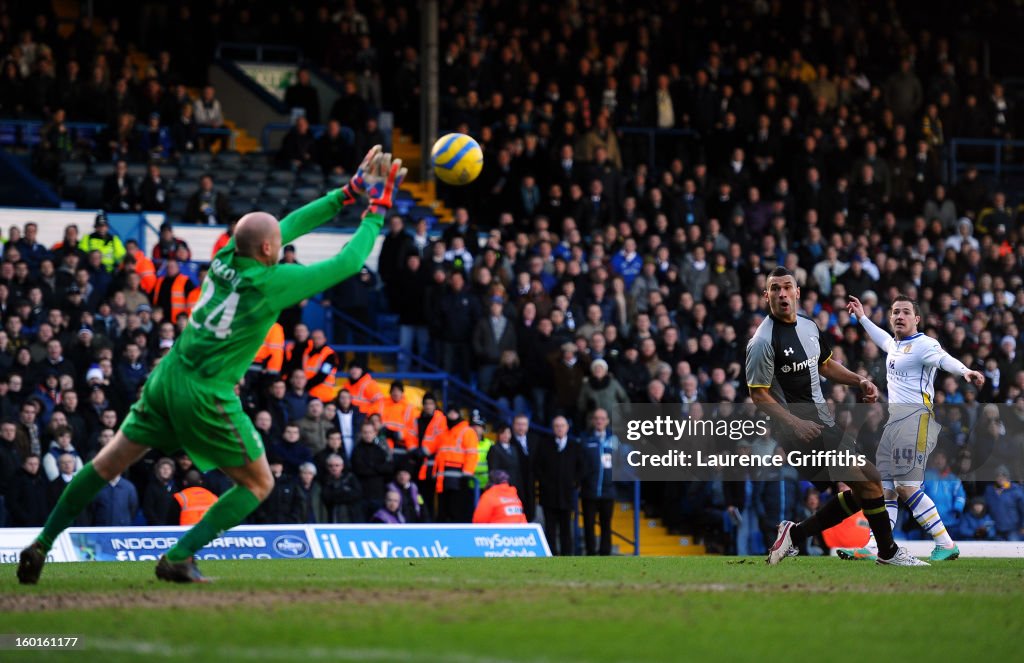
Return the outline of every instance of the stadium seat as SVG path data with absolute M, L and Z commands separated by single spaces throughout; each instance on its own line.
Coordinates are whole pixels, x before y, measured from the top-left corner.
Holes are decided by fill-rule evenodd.
M 91 170 L 93 174 L 102 177 L 109 176 L 115 172 L 115 166 L 113 163 L 103 162 L 98 162 L 93 164 Z
M 327 183 L 330 188 L 339 188 L 347 184 L 350 178 L 348 175 L 330 175 L 327 179 Z
M 298 179 L 302 184 L 311 186 L 322 187 L 325 180 L 323 174 L 317 171 L 305 171 L 300 173 Z
M 267 179 L 267 173 L 262 171 L 257 171 L 246 169 L 239 173 L 239 181 L 243 181 L 247 183 L 260 184 L 262 185 Z
M 80 178 L 85 175 L 88 169 L 87 164 L 79 162 L 63 162 L 61 166 L 62 173 L 67 181 L 70 178 Z
M 286 170 L 275 170 L 270 173 L 269 179 L 278 184 L 292 184 L 296 179 L 296 175 L 292 171 Z
M 271 185 L 264 188 L 262 192 L 262 198 L 274 200 L 282 203 L 289 198 L 290 190 L 288 187 Z
M 240 170 L 243 166 L 243 162 L 242 155 L 236 152 L 222 152 L 217 155 L 215 161 L 216 165 L 222 167 L 234 170 Z
M 214 161 L 214 155 L 207 152 L 196 152 L 190 156 L 190 165 L 205 169 L 209 169 Z
M 245 182 L 240 182 L 235 185 L 231 195 L 249 200 L 258 198 L 262 189 L 261 185 Z
M 145 177 L 148 168 L 147 164 L 141 163 L 132 163 L 127 165 L 127 173 L 130 178 L 140 179 Z
M 298 187 L 292 193 L 292 199 L 300 201 L 303 203 L 309 202 L 318 198 L 322 195 L 321 189 L 317 187 Z
M 191 164 L 180 167 L 180 177 L 186 179 L 197 179 L 206 172 L 206 169 Z

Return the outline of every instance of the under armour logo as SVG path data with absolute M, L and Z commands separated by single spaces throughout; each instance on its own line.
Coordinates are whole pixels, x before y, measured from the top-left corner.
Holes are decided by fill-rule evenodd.
M 794 351 L 791 347 L 787 347 L 784 351 L 784 355 L 788 357 L 789 356 L 794 353 Z

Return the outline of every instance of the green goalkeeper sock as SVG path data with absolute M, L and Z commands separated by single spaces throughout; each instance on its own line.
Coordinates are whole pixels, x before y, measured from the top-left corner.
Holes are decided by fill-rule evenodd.
M 52 547 L 54 542 L 61 532 L 69 526 L 88 505 L 107 482 L 95 470 L 92 462 L 89 462 L 77 473 L 65 489 L 47 520 L 43 530 L 36 539 L 48 552 Z
M 237 485 L 222 495 L 195 525 L 166 554 L 169 561 L 176 562 L 186 560 L 222 533 L 239 524 L 247 516 L 259 506 L 260 500 L 249 490 L 243 486 Z

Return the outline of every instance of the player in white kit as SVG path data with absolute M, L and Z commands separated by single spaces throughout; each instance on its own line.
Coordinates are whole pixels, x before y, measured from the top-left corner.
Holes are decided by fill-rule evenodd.
M 865 329 L 872 340 L 886 353 L 889 411 L 889 416 L 876 452 L 876 466 L 881 474 L 886 507 L 891 525 L 895 528 L 900 498 L 905 503 L 923 529 L 933 537 L 935 545 L 930 557 L 933 562 L 959 558 L 959 549 L 948 533 L 932 500 L 923 490 L 923 479 L 928 456 L 935 446 L 940 427 L 935 421 L 932 409 L 935 375 L 939 369 L 958 375 L 980 387 L 985 379 L 982 373 L 970 369 L 943 349 L 938 341 L 917 331 L 921 320 L 918 304 L 907 296 L 900 295 L 895 298 L 891 307 L 889 321 L 895 336 L 891 336 L 872 322 L 858 299 L 851 296 L 848 309 Z M 875 559 L 877 552 L 873 536 L 865 547 L 857 549 L 838 549 L 836 554 L 845 559 Z

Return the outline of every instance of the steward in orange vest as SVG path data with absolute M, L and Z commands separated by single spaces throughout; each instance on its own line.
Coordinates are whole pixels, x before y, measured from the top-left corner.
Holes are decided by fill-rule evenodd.
M 269 330 L 253 361 L 254 367 L 258 366 L 260 371 L 273 375 L 280 375 L 284 361 L 285 341 L 283 327 L 278 323 L 274 323 Z
M 216 495 L 202 486 L 202 478 L 198 471 L 190 470 L 186 475 L 183 483 L 186 487 L 181 491 L 173 495 L 180 509 L 179 524 L 183 526 L 191 526 L 198 522 L 202 519 L 206 512 L 218 499 Z
M 354 360 L 349 367 L 349 381 L 346 387 L 352 395 L 353 405 L 362 413 L 368 415 L 373 412 L 373 406 L 384 397 L 379 386 L 369 373 L 364 371 L 363 366 Z
M 447 431 L 447 420 L 442 411 L 438 409 L 435 397 L 431 392 L 426 392 L 422 399 L 422 411 L 417 423 L 419 441 L 424 461 L 421 466 L 418 477 L 419 481 L 424 482 L 433 475 L 434 459 L 444 435 Z M 424 491 L 424 485 L 420 485 L 421 495 Z M 433 494 L 432 487 L 429 493 Z
M 439 497 L 438 516 L 439 522 L 468 522 L 471 518 L 473 507 L 473 493 L 469 489 L 469 479 L 475 471 L 478 457 L 478 437 L 468 421 L 462 419 L 460 409 L 450 404 L 447 411 L 447 420 L 448 430 L 443 437 L 436 457 L 434 467 L 435 489 Z
M 151 296 L 154 306 L 160 306 L 167 315 L 167 321 L 175 323 L 180 315 L 188 315 L 188 296 L 197 286 L 186 276 L 180 273 L 178 261 L 173 258 L 168 258 L 165 263 L 166 274 L 157 280 Z
M 477 524 L 506 523 L 527 523 L 522 503 L 514 486 L 509 485 L 509 474 L 503 470 L 495 470 L 490 473 L 489 480 L 489 488 L 481 495 L 479 503 L 474 512 L 472 522 Z
M 157 281 L 156 270 L 154 263 L 145 254 L 134 242 L 130 241 L 127 244 L 128 256 L 134 259 L 134 268 L 140 277 L 140 289 L 147 294 L 151 293 Z
M 302 355 L 302 367 L 307 379 L 307 390 L 311 397 L 319 399 L 326 404 L 334 400 L 337 392 L 336 375 L 338 364 L 338 358 L 335 352 L 327 345 L 325 335 L 322 330 L 314 330 L 311 336 L 311 342 Z
M 379 415 L 383 426 L 396 434 L 401 443 L 394 446 L 394 459 L 397 469 L 404 469 L 415 475 L 419 462 L 408 453 L 419 447 L 417 420 L 418 414 L 414 407 L 404 398 L 404 384 L 400 381 L 396 381 L 391 384 L 389 397 L 378 400 L 372 410 Z

